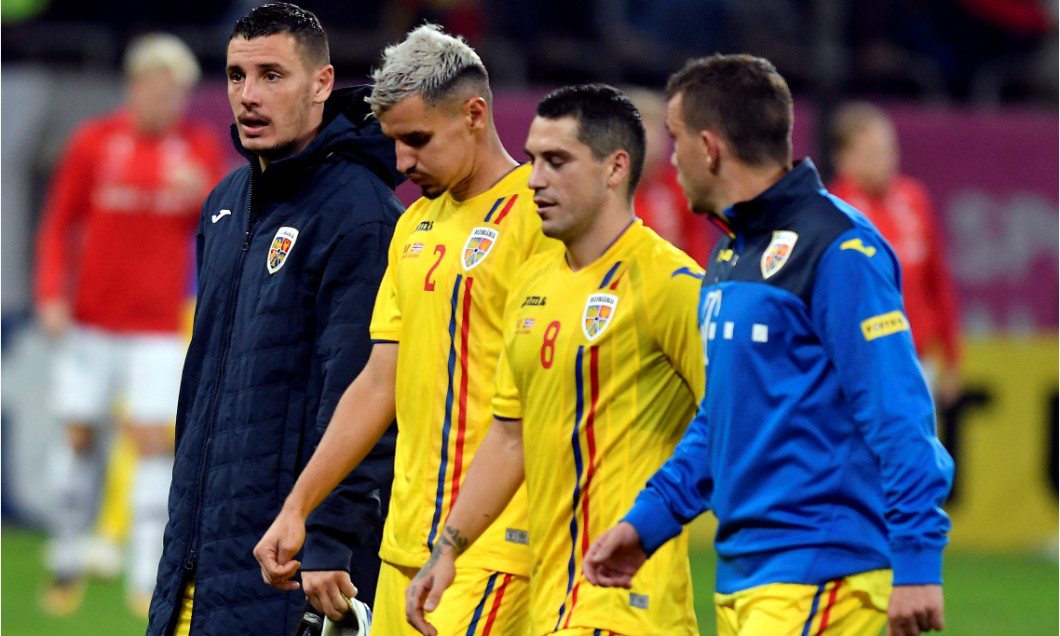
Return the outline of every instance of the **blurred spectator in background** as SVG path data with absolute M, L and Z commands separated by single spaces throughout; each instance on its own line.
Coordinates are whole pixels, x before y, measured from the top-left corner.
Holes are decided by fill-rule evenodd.
M 662 237 L 690 255 L 702 266 L 705 262 L 719 234 L 705 216 L 692 214 L 683 190 L 677 181 L 677 172 L 671 162 L 672 146 L 665 124 L 666 112 L 666 102 L 661 93 L 642 88 L 627 88 L 626 92 L 640 113 L 646 130 L 646 151 L 643 174 L 634 199 L 634 210 L 638 218 Z
M 949 407 L 960 395 L 961 336 L 956 292 L 949 268 L 946 246 L 926 186 L 916 179 L 899 173 L 899 149 L 894 125 L 882 109 L 867 103 L 848 103 L 837 110 L 832 124 L 833 158 L 837 175 L 828 190 L 865 214 L 893 247 L 902 267 L 902 293 L 916 348 L 921 359 L 925 375 L 940 407 Z
M 191 49 L 173 35 L 158 33 L 143 36 L 130 44 L 124 60 L 127 94 L 123 108 L 83 123 L 74 134 L 53 178 L 37 240 L 36 307 L 39 321 L 55 347 L 53 408 L 66 427 L 65 436 L 57 439 L 47 475 L 55 489 L 57 506 L 50 524 L 51 542 L 47 559 L 52 579 L 40 599 L 44 610 L 61 615 L 75 610 L 82 600 L 88 546 L 99 503 L 100 482 L 108 453 L 111 423 L 120 418 L 138 452 L 132 495 L 133 524 L 128 559 L 128 600 L 135 611 L 146 616 L 161 548 L 172 463 L 174 415 L 186 341 L 178 329 L 187 292 L 192 242 L 202 199 L 223 173 L 221 149 L 210 128 L 184 118 L 191 90 L 201 74 Z M 115 418 L 116 402 L 122 417 Z

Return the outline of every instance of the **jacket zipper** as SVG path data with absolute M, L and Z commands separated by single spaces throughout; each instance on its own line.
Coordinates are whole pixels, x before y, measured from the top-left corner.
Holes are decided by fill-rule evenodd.
M 184 565 L 186 572 L 194 570 L 197 557 L 197 547 L 200 539 L 204 497 L 203 491 L 213 429 L 217 419 L 223 379 L 232 336 L 235 310 L 241 279 L 254 230 L 259 220 L 255 217 L 252 221 L 254 172 L 252 167 L 248 186 L 247 203 L 247 213 L 244 240 L 228 294 L 222 352 L 218 364 L 215 380 L 215 389 L 211 400 L 210 415 L 204 437 L 196 486 L 197 500 L 192 528 L 193 533 L 189 552 Z

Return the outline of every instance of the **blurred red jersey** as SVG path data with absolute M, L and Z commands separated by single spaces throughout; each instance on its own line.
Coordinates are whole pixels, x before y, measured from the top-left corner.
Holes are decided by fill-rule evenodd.
M 36 246 L 35 296 L 38 303 L 59 299 L 68 299 L 76 322 L 118 332 L 177 332 L 183 304 L 188 295 L 193 256 L 193 240 L 203 199 L 224 173 L 222 154 L 215 132 L 200 123 L 186 122 L 159 136 L 148 136 L 136 131 L 129 112 L 122 110 L 86 121 L 75 131 L 52 179 Z

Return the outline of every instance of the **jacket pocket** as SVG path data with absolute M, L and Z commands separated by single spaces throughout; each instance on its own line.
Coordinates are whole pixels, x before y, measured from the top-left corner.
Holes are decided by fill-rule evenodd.
M 307 458 L 302 457 L 312 449 L 306 448 L 307 441 L 304 429 L 306 401 L 305 391 L 301 389 L 294 389 L 289 394 L 286 416 L 284 425 L 283 444 L 280 450 L 279 467 L 277 478 L 277 487 L 280 494 L 281 500 L 289 493 L 299 473 Z

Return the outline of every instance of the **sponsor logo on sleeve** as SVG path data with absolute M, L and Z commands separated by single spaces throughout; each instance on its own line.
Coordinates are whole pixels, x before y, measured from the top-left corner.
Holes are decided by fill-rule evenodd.
M 299 231 L 292 227 L 281 227 L 274 237 L 267 256 L 267 269 L 270 274 L 276 273 L 285 263 L 298 237 Z
M 840 244 L 840 250 L 855 250 L 864 254 L 870 258 L 874 256 L 877 251 L 875 247 L 869 246 L 865 246 L 860 238 L 856 238 L 845 241 Z
M 869 341 L 904 331 L 909 331 L 910 327 L 902 311 L 896 310 L 891 312 L 871 317 L 861 322 L 861 327 L 863 335 L 866 341 Z
M 522 545 L 528 545 L 529 542 L 528 537 L 528 531 L 519 529 L 507 528 L 505 530 L 505 541 Z

